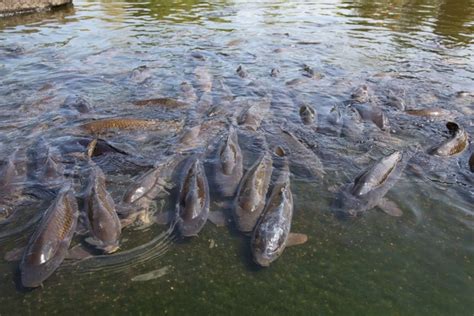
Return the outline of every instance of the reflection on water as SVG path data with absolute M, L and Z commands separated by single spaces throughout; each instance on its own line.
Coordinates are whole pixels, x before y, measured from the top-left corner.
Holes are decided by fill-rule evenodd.
M 456 120 L 470 135 L 474 135 L 474 8 L 469 0 L 369 1 L 308 2 L 300 1 L 251 2 L 243 1 L 119 1 L 76 0 L 73 7 L 0 20 L 0 158 L 2 166 L 16 147 L 21 166 L 35 155 L 43 138 L 74 177 L 79 192 L 83 180 L 77 157 L 85 148 L 79 142 L 93 139 L 79 127 L 89 120 L 116 116 L 164 120 L 182 120 L 189 126 L 201 123 L 202 133 L 196 143 L 213 144 L 218 135 L 225 135 L 229 118 L 239 119 L 240 112 L 252 105 L 261 105 L 263 121 L 258 133 L 241 128 L 238 137 L 247 169 L 257 159 L 266 140 L 270 147 L 286 142 L 298 158 L 292 160 L 292 187 L 295 203 L 293 231 L 309 234 L 308 244 L 288 249 L 269 269 L 259 269 L 252 263 L 248 238 L 237 233 L 233 227 L 219 228 L 208 223 L 198 237 L 185 241 L 159 237 L 167 231 L 159 225 L 125 228 L 119 253 L 80 262 L 67 262 L 45 283 L 45 288 L 24 293 L 15 286 L 17 264 L 0 261 L 0 314 L 72 312 L 115 313 L 223 314 L 309 314 L 443 314 L 470 315 L 474 309 L 473 259 L 474 195 L 473 173 L 467 168 L 472 146 L 456 157 L 435 157 L 421 152 L 387 196 L 404 210 L 401 218 L 392 218 L 375 209 L 354 220 L 338 220 L 331 211 L 335 187 L 348 182 L 382 156 L 406 147 L 427 149 L 449 138 L 446 120 Z M 172 131 L 146 130 L 101 134 L 125 154 L 96 160 L 107 174 L 107 186 L 115 200 L 119 202 L 127 185 L 167 154 L 186 148 Z M 20 191 L 18 200 L 11 194 L 5 201 L 19 207 L 13 221 L 0 223 L 1 253 L 24 244 L 47 203 Z M 349 106 L 352 90 L 365 84 L 370 92 L 370 104 L 382 110 L 391 125 L 383 131 L 358 113 L 357 106 Z M 413 117 L 400 110 L 401 101 L 406 108 L 444 108 L 447 117 Z M 63 103 L 69 95 L 79 95 L 90 104 L 90 111 L 78 112 Z M 143 106 L 148 99 L 175 98 L 187 105 L 173 107 Z M 300 105 L 311 105 L 315 111 L 315 125 L 302 125 L 299 113 Z M 132 278 L 152 271 L 167 271 L 158 278 L 144 282 L 132 282 Z M 173 190 L 153 207 L 157 209 L 174 209 Z M 213 211 L 227 205 L 211 186 Z M 213 159 L 211 153 L 206 161 L 211 184 Z M 318 178 L 312 167 L 324 166 L 324 179 Z M 295 139 L 281 133 L 280 127 L 291 132 Z

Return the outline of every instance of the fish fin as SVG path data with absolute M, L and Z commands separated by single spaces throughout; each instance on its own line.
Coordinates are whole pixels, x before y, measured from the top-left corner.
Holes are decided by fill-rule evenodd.
M 222 227 L 226 225 L 226 217 L 223 211 L 210 211 L 209 213 L 208 220 L 218 227 Z
M 157 214 L 156 214 L 155 218 L 155 222 L 158 224 L 162 225 L 166 225 L 170 223 L 172 219 L 172 213 L 169 211 L 165 211 Z
M 391 216 L 395 217 L 399 217 L 403 215 L 403 212 L 396 203 L 386 198 L 383 198 L 378 204 L 377 206 L 385 213 Z
M 308 236 L 306 234 L 296 233 L 290 233 L 287 240 L 286 244 L 287 248 L 289 246 L 294 246 L 304 244 L 308 240 Z
M 90 250 L 85 247 L 82 245 L 78 244 L 68 250 L 68 251 L 65 258 L 71 260 L 79 260 L 87 258 L 94 256 L 93 255 Z
M 136 220 L 136 216 L 128 216 L 128 217 L 120 219 L 120 221 L 122 229 L 125 227 L 132 225 L 135 221 Z
M 17 261 L 21 260 L 21 259 L 26 248 L 27 247 L 17 247 L 19 248 L 15 248 L 5 253 L 4 260 L 9 262 L 13 261 Z
M 88 237 L 83 240 L 90 245 L 98 247 L 101 247 L 103 245 L 101 241 L 96 239 L 92 237 Z

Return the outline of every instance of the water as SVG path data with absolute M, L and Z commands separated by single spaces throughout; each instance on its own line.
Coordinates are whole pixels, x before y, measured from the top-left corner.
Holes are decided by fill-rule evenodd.
M 440 107 L 450 110 L 456 119 L 472 136 L 474 96 L 456 97 L 458 91 L 474 91 L 474 5 L 468 0 L 302 2 L 187 1 L 75 1 L 74 7 L 0 20 L 0 138 L 2 162 L 18 147 L 23 155 L 41 136 L 51 143 L 61 143 L 61 136 L 84 135 L 76 126 L 93 118 L 120 116 L 159 119 L 189 119 L 189 109 L 136 108 L 132 101 L 161 97 L 184 98 L 179 86 L 184 80 L 195 86 L 198 98 L 226 105 L 220 117 L 240 111 L 244 103 L 264 97 L 272 98 L 270 112 L 262 125 L 270 135 L 287 119 L 306 141 L 318 145 L 312 149 L 320 157 L 327 173 L 323 181 L 310 178 L 303 162 L 294 161 L 292 188 L 295 202 L 293 231 L 309 234 L 308 244 L 289 249 L 268 269 L 259 269 L 252 263 L 248 239 L 231 228 L 218 228 L 208 223 L 198 238 L 184 241 L 170 237 L 165 228 L 157 225 L 144 229 L 125 228 L 121 250 L 117 254 L 80 262 L 67 262 L 37 290 L 25 291 L 18 287 L 17 264 L 0 260 L 0 314 L 105 313 L 162 314 L 382 314 L 471 315 L 474 309 L 473 176 L 468 169 L 469 149 L 460 155 L 446 159 L 418 154 L 418 176 L 408 172 L 387 195 L 405 211 L 401 218 L 392 218 L 375 209 L 354 220 L 339 220 L 331 214 L 332 186 L 346 183 L 381 156 L 416 143 L 425 149 L 446 139 L 445 119 L 431 120 L 411 116 L 383 105 L 386 94 L 395 93 L 411 108 Z M 367 84 L 391 121 L 391 138 L 369 123 L 352 123 L 353 113 L 344 106 L 353 88 Z M 153 131 L 123 132 L 105 135 L 144 157 L 159 157 L 176 139 Z M 2 223 L 1 253 L 25 244 L 34 225 L 25 227 L 20 234 L 12 232 L 47 207 L 44 202 L 27 200 L 16 223 Z M 303 101 L 317 109 L 319 127 L 331 127 L 328 121 L 333 105 L 340 109 L 347 128 L 346 133 L 318 132 L 299 123 L 298 106 Z M 118 170 L 112 166 L 108 172 L 108 186 L 117 202 L 127 184 L 144 169 Z M 72 93 L 86 98 L 94 109 L 84 115 L 60 108 L 65 98 Z M 253 163 L 261 147 L 252 134 L 241 132 L 246 167 Z M 197 79 L 196 69 L 206 70 L 213 77 L 211 93 L 206 96 Z M 135 276 L 161 269 L 167 273 L 147 282 L 131 282 Z M 317 74 L 312 78 L 304 77 L 303 64 L 309 65 Z M 249 75 L 242 79 L 234 71 L 241 64 Z M 226 91 L 219 83 L 231 90 L 233 102 L 225 103 Z M 173 208 L 173 201 L 164 199 L 163 209 Z M 280 69 L 277 77 L 269 76 L 272 68 Z M 203 101 L 200 106 L 206 110 L 210 106 Z M 141 66 L 149 67 L 143 71 L 134 71 Z

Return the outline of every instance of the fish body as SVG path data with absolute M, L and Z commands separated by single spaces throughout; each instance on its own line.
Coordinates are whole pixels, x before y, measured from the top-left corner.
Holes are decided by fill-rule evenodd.
M 353 90 L 351 94 L 351 101 L 354 103 L 364 103 L 368 102 L 370 98 L 369 93 L 369 89 L 367 85 L 363 85 Z
M 282 254 L 286 246 L 290 234 L 293 211 L 293 198 L 290 186 L 290 182 L 288 164 L 286 163 L 281 174 L 274 187 L 262 215 L 259 220 L 253 232 L 251 239 L 251 249 L 254 261 L 260 266 L 267 267 Z
M 196 236 L 200 231 L 208 219 L 209 213 L 209 188 L 203 165 L 198 157 L 189 157 L 184 170 L 184 174 L 180 187 L 178 199 L 176 206 L 176 216 L 175 221 L 181 235 L 185 237 Z
M 308 125 L 312 124 L 315 120 L 316 113 L 314 109 L 310 106 L 308 105 L 304 105 L 300 107 L 299 113 L 303 124 Z
M 264 99 L 255 103 L 254 103 L 242 111 L 240 115 L 237 120 L 238 124 L 245 126 L 248 130 L 256 131 L 260 126 L 262 121 L 268 113 L 270 106 L 270 99 Z
M 227 138 L 221 144 L 218 153 L 217 162 L 215 172 L 219 190 L 223 196 L 227 197 L 234 196 L 235 192 L 243 174 L 243 159 L 241 149 L 239 145 L 237 133 L 235 128 L 231 127 Z
M 437 118 L 448 117 L 452 115 L 453 114 L 449 111 L 445 109 L 439 108 L 427 108 L 423 109 L 408 109 L 404 111 L 410 115 L 419 116 L 433 118 Z
M 334 204 L 335 210 L 338 214 L 354 217 L 381 204 L 385 195 L 396 183 L 399 179 L 408 161 L 412 157 L 411 153 L 404 153 L 397 151 L 387 156 L 382 158 L 356 178 L 353 183 L 349 183 L 342 186 L 338 193 Z
M 65 188 L 62 189 L 52 204 L 46 211 L 38 226 L 30 239 L 21 261 L 20 265 L 21 281 L 24 287 L 39 287 L 59 266 L 65 257 L 75 231 L 79 214 L 77 203 L 72 189 L 72 185 L 68 184 Z
M 266 151 L 254 164 L 247 172 L 239 185 L 234 204 L 234 220 L 239 231 L 246 233 L 252 232 L 264 209 L 272 172 L 272 160 L 271 155 Z
M 119 241 L 121 233 L 121 225 L 115 208 L 115 204 L 105 185 L 105 176 L 100 168 L 91 162 L 91 171 L 88 184 L 84 197 L 84 209 L 90 234 L 92 238 L 91 243 L 106 253 L 111 253 L 115 251 L 119 248 Z
M 140 130 L 144 129 L 173 130 L 180 129 L 182 126 L 182 122 L 178 121 L 165 121 L 146 119 L 122 118 L 113 118 L 109 119 L 101 119 L 82 124 L 80 128 L 90 133 L 98 134 L 106 132 L 112 130 Z
M 452 122 L 448 122 L 446 125 L 449 131 L 452 135 L 452 137 L 441 144 L 432 150 L 431 154 L 439 156 L 452 156 L 458 154 L 462 152 L 467 148 L 468 144 L 468 135 L 466 131 L 460 126 L 456 123 Z
M 188 104 L 184 102 L 174 99 L 166 97 L 161 97 L 163 98 L 156 98 L 143 100 L 133 101 L 134 105 L 141 106 L 161 106 L 169 108 L 175 108 L 186 107 Z

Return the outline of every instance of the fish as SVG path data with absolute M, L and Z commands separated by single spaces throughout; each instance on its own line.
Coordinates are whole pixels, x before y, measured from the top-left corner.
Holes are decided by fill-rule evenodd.
M 290 186 L 290 175 L 288 161 L 285 157 L 285 161 L 280 174 L 272 190 L 272 192 L 267 202 L 262 215 L 258 221 L 251 237 L 251 250 L 254 262 L 263 267 L 267 267 L 273 262 L 280 257 L 287 246 L 301 244 L 307 241 L 307 236 L 303 234 L 294 234 L 290 233 L 294 208 L 293 201 L 293 197 Z
M 163 98 L 157 98 L 141 100 L 134 101 L 133 104 L 139 106 L 161 106 L 169 108 L 174 108 L 187 107 L 188 105 L 187 103 L 174 99 L 166 97 L 161 97 Z
M 451 156 L 456 155 L 462 152 L 467 148 L 468 144 L 468 135 L 466 131 L 460 126 L 454 122 L 447 122 L 446 126 L 452 136 L 449 140 L 447 140 L 430 151 L 432 155 L 441 156 Z
M 184 99 L 186 103 L 193 104 L 197 102 L 197 96 L 194 89 L 191 84 L 186 81 L 184 81 L 180 84 L 180 88 L 182 99 Z
M 235 128 L 231 126 L 227 138 L 221 142 L 221 144 L 218 150 L 217 161 L 215 169 L 215 173 L 216 181 L 218 185 L 218 189 L 224 197 L 234 196 L 238 185 L 243 175 L 243 159 L 241 149 L 238 142 L 238 136 Z
M 145 65 L 142 65 L 132 70 L 132 71 L 129 76 L 130 80 L 138 84 L 143 83 L 147 80 L 152 77 L 150 68 Z
M 87 132 L 95 134 L 103 133 L 108 131 L 117 129 L 122 130 L 143 130 L 141 129 L 162 130 L 166 131 L 168 130 L 172 130 L 176 131 L 182 128 L 183 123 L 182 121 L 174 120 L 167 121 L 147 119 L 121 118 L 112 118 L 108 119 L 101 119 L 82 124 L 79 127 Z
M 102 250 L 106 253 L 114 253 L 119 247 L 119 243 L 121 232 L 121 224 L 115 208 L 115 204 L 109 192 L 107 191 L 105 183 L 106 179 L 104 174 L 100 168 L 91 161 L 89 163 L 91 168 L 87 186 L 84 195 L 84 205 L 85 221 L 87 224 L 88 230 L 91 236 L 85 240 L 97 248 Z
M 209 188 L 207 178 L 201 161 L 199 157 L 197 155 L 189 157 L 184 168 L 184 173 L 181 182 L 178 198 L 176 205 L 175 223 L 180 233 L 184 237 L 196 236 L 200 232 L 207 220 L 209 215 L 209 203 L 210 199 L 209 194 Z
M 63 109 L 75 110 L 80 113 L 89 113 L 91 110 L 91 106 L 89 102 L 83 98 L 79 96 L 75 95 L 69 95 L 65 100 L 61 106 Z
M 281 140 L 286 146 L 289 150 L 288 155 L 291 159 L 292 166 L 296 166 L 300 167 L 304 169 L 306 174 L 309 172 L 310 176 L 317 177 L 323 179 L 325 174 L 324 167 L 320 159 L 313 151 L 300 141 L 296 135 L 287 127 L 281 127 Z
M 388 118 L 382 110 L 373 106 L 370 106 L 362 104 L 356 104 L 355 107 L 359 113 L 362 119 L 366 121 L 370 121 L 374 123 L 377 127 L 384 131 L 390 130 L 390 126 Z
M 172 175 L 176 167 L 184 158 L 180 155 L 172 155 L 165 158 L 153 168 L 149 170 L 142 175 L 127 188 L 122 198 L 121 203 L 120 217 L 122 217 L 122 223 L 126 225 L 134 222 L 137 217 L 145 223 L 150 222 L 148 214 L 150 206 L 154 199 L 163 194 L 168 194 L 168 190 L 173 186 L 169 183 L 169 179 Z
M 280 74 L 280 69 L 278 68 L 272 68 L 270 72 L 270 76 L 273 77 L 278 77 Z
M 239 65 L 237 69 L 236 68 L 236 72 L 241 78 L 245 78 L 248 77 L 248 72 L 244 69 L 242 65 Z
M 195 69 L 194 73 L 196 77 L 196 80 L 200 88 L 203 92 L 211 92 L 212 88 L 212 76 L 209 72 L 209 68 L 202 66 L 200 66 Z
M 237 119 L 238 124 L 241 125 L 250 130 L 255 131 L 259 128 L 263 119 L 267 114 L 269 110 L 271 104 L 269 98 L 265 98 L 258 101 L 253 102 L 250 106 L 243 110 Z
M 364 84 L 364 85 L 361 86 L 353 90 L 351 94 L 351 101 L 354 103 L 367 103 L 370 99 L 369 90 L 368 86 Z
M 410 115 L 417 116 L 427 117 L 432 118 L 439 118 L 448 117 L 452 116 L 452 113 L 448 110 L 440 108 L 425 108 L 423 109 L 406 109 L 405 112 Z
M 404 99 L 401 98 L 397 96 L 392 93 L 390 93 L 386 98 L 386 99 L 385 103 L 389 106 L 397 109 L 403 111 L 405 110 L 406 106 Z
M 335 212 L 339 215 L 353 217 L 360 216 L 365 212 L 377 206 L 386 213 L 393 216 L 401 216 L 402 212 L 394 203 L 384 198 L 386 194 L 396 183 L 399 179 L 413 153 L 409 152 L 395 151 L 389 155 L 383 157 L 355 178 L 353 182 L 343 185 L 340 189 L 333 204 Z
M 300 108 L 299 113 L 303 124 L 308 125 L 312 124 L 315 120 L 316 114 L 315 110 L 310 106 L 308 105 L 302 105 Z
M 47 209 L 35 231 L 29 241 L 20 263 L 20 272 L 22 285 L 27 288 L 32 288 L 40 286 L 49 277 L 50 277 L 63 261 L 66 255 L 76 228 L 79 214 L 77 202 L 72 188 L 72 184 L 68 183 L 60 192 L 49 208 Z
M 269 152 L 265 151 L 246 173 L 240 182 L 234 202 L 233 215 L 235 223 L 239 231 L 246 233 L 252 232 L 265 206 L 266 198 L 270 183 L 272 172 L 272 158 Z

